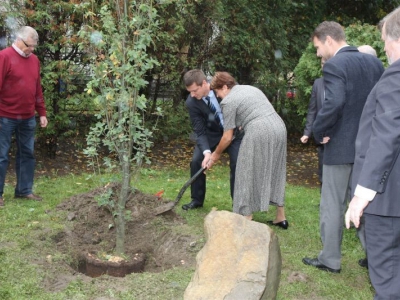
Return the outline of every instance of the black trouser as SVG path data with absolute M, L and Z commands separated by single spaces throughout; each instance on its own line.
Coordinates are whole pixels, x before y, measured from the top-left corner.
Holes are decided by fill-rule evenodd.
M 235 177 L 235 172 L 238 154 L 240 146 L 241 139 L 234 139 L 229 147 L 224 151 L 228 153 L 230 161 L 230 186 L 231 196 L 233 200 L 233 196 Z M 203 172 L 191 185 L 191 198 L 195 203 L 203 205 L 205 197 L 206 189 L 206 176 Z M 198 172 L 201 166 L 204 156 L 202 152 L 197 145 L 196 145 L 190 165 L 191 173 L 191 177 Z M 216 147 L 210 150 L 214 151 Z

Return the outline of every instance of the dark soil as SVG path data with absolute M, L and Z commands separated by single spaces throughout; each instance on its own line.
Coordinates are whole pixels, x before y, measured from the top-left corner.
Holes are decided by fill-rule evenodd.
M 159 272 L 172 267 L 186 268 L 195 266 L 195 256 L 204 244 L 199 236 L 183 235 L 184 230 L 177 232 L 174 228 L 186 226 L 184 220 L 172 211 L 158 216 L 153 215 L 154 209 L 163 203 L 156 200 L 156 196 L 137 192 L 130 195 L 127 204 L 127 209 L 131 211 L 132 220 L 127 223 L 126 254 L 128 259 L 132 257 L 137 253 L 145 253 L 146 259 L 145 272 Z M 113 223 L 111 213 L 104 207 L 98 207 L 96 197 L 105 191 L 103 187 L 86 193 L 74 196 L 58 205 L 55 211 L 49 213 L 65 214 L 65 230 L 52 236 L 58 251 L 72 257 L 72 262 L 63 272 L 59 272 L 45 282 L 46 288 L 51 291 L 55 291 L 63 289 L 76 277 L 84 254 L 89 252 L 104 253 L 111 253 L 115 247 L 115 229 L 108 226 Z M 36 176 L 60 176 L 72 173 L 79 173 L 89 171 L 86 159 L 82 152 L 84 145 L 84 140 L 58 142 L 57 147 L 49 149 L 45 144 L 37 144 L 36 155 L 37 162 Z M 318 187 L 316 148 L 312 145 L 302 145 L 297 139 L 288 145 L 287 170 L 287 181 L 292 184 L 313 187 Z M 188 169 L 194 145 L 188 140 L 174 140 L 168 142 L 158 143 L 151 152 L 152 168 L 159 168 L 170 167 Z M 7 180 L 12 180 L 13 168 L 13 160 L 11 160 Z
M 184 226 L 184 220 L 172 210 L 158 216 L 154 215 L 155 208 L 163 204 L 153 195 L 148 195 L 137 191 L 128 196 L 126 207 L 130 212 L 131 220 L 126 223 L 126 230 L 125 253 L 129 255 L 127 259 L 132 259 L 136 253 L 142 253 L 146 255 L 145 272 L 157 272 L 174 267 L 191 267 L 194 263 L 194 254 L 196 250 L 196 237 L 180 235 L 172 230 L 173 227 Z M 96 189 L 87 193 L 76 195 L 58 205 L 57 210 L 65 214 L 69 221 L 68 228 L 63 234 L 57 236 L 57 247 L 62 252 L 68 252 L 73 256 L 75 261 L 82 263 L 83 256 L 88 253 L 111 254 L 115 248 L 115 228 L 109 228 L 114 222 L 109 210 L 104 207 L 99 207 L 96 198 L 111 187 L 114 191 L 119 187 L 115 185 Z M 75 266 L 77 270 L 80 266 Z

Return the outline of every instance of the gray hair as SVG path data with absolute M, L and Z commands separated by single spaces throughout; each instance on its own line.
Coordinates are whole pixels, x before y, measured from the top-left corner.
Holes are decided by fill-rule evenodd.
M 399 7 L 393 11 L 384 18 L 382 20 L 380 23 L 385 30 L 384 31 L 384 35 L 385 33 L 386 37 L 391 39 L 396 40 L 400 38 L 400 7 Z
M 359 52 L 360 52 L 372 55 L 376 57 L 377 57 L 377 54 L 375 49 L 369 45 L 363 45 L 358 47 Z
M 378 28 L 381 32 L 383 30 L 383 26 L 388 19 L 395 13 L 397 9 L 399 9 L 399 7 L 396 9 L 394 10 L 388 14 L 382 19 L 381 20 L 378 24 Z
M 29 26 L 23 26 L 17 30 L 15 34 L 16 39 L 28 40 L 26 39 L 31 38 L 37 42 L 39 41 L 39 37 L 37 31 L 33 28 Z

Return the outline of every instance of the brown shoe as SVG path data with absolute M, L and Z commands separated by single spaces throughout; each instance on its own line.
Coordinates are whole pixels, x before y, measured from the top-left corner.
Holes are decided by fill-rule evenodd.
M 21 198 L 28 199 L 36 201 L 42 201 L 43 198 L 39 196 L 32 193 L 31 194 L 25 195 L 15 195 L 15 198 Z
M 4 207 L 5 206 L 4 201 L 2 197 L 0 197 L 0 207 Z

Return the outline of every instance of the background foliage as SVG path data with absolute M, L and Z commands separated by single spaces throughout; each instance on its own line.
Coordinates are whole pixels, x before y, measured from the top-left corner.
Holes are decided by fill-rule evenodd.
M 313 78 L 307 78 L 308 85 L 297 77 L 302 76 L 299 70 L 300 58 L 311 51 L 308 47 L 310 34 L 322 20 L 335 20 L 347 27 L 353 25 L 364 31 L 364 25 L 375 26 L 380 19 L 400 4 L 400 0 L 359 0 L 349 1 L 305 0 L 301 1 L 243 0 L 154 0 L 154 7 L 159 14 L 156 38 L 147 50 L 150 56 L 160 63 L 144 75 L 147 85 L 139 91 L 148 99 L 145 117 L 151 122 L 155 122 L 154 111 L 161 104 L 168 113 L 160 121 L 160 130 L 154 135 L 158 138 L 171 138 L 190 132 L 190 125 L 183 106 L 187 93 L 181 82 L 182 75 L 189 69 L 201 68 L 209 75 L 218 70 L 227 70 L 235 76 L 239 83 L 256 85 L 264 91 L 292 132 L 301 132 L 307 98 Z M 43 85 L 51 123 L 45 133 L 44 139 L 54 139 L 58 136 L 84 134 L 88 131 L 78 125 L 93 122 L 91 117 L 97 109 L 96 103 L 83 91 L 92 74 L 88 66 L 90 55 L 88 50 L 77 47 L 82 40 L 77 34 L 80 28 L 98 16 L 100 7 L 110 1 L 103 0 L 23 1 L 10 0 L 0 3 L 0 32 L 8 38 L 2 40 L 3 47 L 9 44 L 13 28 L 22 24 L 27 24 L 37 29 L 40 36 L 40 45 L 36 51 L 42 63 Z M 372 31 L 361 32 L 354 29 L 354 36 L 349 36 L 349 40 L 365 39 L 378 49 L 375 32 L 371 37 L 365 37 Z M 294 100 L 286 98 L 286 91 L 296 86 L 299 97 Z M 309 64 L 311 75 L 318 75 L 319 62 Z M 171 119 L 181 124 L 178 129 L 168 126 Z M 89 16 L 83 15 L 89 7 L 93 13 Z M 296 83 L 292 81 L 296 74 Z
M 9 11 L 2 16 L 3 26 L 6 30 L 10 43 L 13 39 L 13 30 L 24 24 L 34 27 L 38 31 L 39 37 L 39 46 L 35 51 L 41 62 L 42 82 L 49 122 L 49 126 L 44 131 L 44 140 L 49 139 L 56 144 L 58 136 L 74 136 L 80 133 L 87 133 L 86 128 L 81 128 L 78 124 L 85 123 L 91 120 L 90 112 L 94 109 L 93 101 L 83 92 L 90 72 L 87 68 L 88 58 L 87 53 L 78 47 L 81 40 L 76 34 L 83 24 L 84 5 L 75 5 L 74 1 L 24 1 L 10 0 L 8 4 L 3 1 L 3 9 Z

